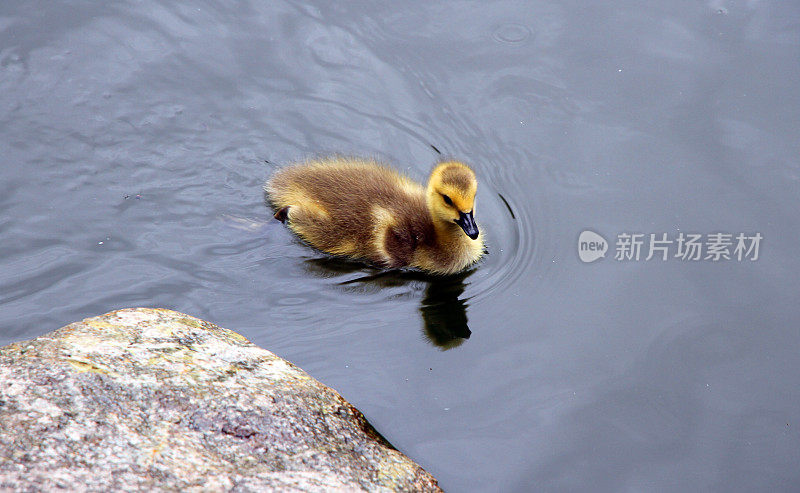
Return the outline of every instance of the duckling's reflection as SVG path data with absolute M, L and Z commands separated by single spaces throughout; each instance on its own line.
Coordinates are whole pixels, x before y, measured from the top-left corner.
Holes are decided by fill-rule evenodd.
M 471 336 L 466 313 L 467 302 L 460 298 L 465 289 L 465 279 L 473 273 L 474 268 L 458 274 L 447 276 L 433 276 L 419 272 L 398 270 L 384 271 L 375 269 L 373 273 L 337 283 L 339 287 L 350 290 L 354 287 L 372 292 L 387 288 L 417 284 L 425 284 L 424 293 L 420 303 L 425 335 L 430 342 L 445 350 L 458 346 Z M 321 277 L 329 278 L 366 270 L 364 264 L 331 257 L 306 259 L 305 264 L 308 272 Z

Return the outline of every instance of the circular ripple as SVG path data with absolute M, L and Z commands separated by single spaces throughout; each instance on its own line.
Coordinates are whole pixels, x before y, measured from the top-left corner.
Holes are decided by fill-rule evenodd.
M 490 177 L 481 184 L 485 197 L 481 202 L 480 216 L 487 231 L 487 240 L 488 254 L 468 280 L 470 287 L 470 299 L 474 302 L 516 287 L 518 277 L 530 271 L 528 265 L 535 256 L 532 229 L 528 212 L 516 202 L 519 195 L 513 186 L 503 187 L 503 192 L 499 192 Z
M 276 304 L 282 306 L 293 306 L 304 305 L 308 304 L 310 300 L 306 298 L 302 297 L 292 297 L 286 296 L 288 297 L 276 298 Z
M 515 23 L 506 23 L 497 27 L 491 36 L 497 41 L 505 43 L 520 43 L 528 39 L 531 35 L 531 30 L 527 27 L 521 24 Z

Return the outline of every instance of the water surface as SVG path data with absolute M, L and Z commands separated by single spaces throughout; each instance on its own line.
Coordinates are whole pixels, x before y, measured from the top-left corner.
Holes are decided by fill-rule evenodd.
M 144 2 L 4 2 L 0 12 L 0 344 L 33 337 L 85 317 L 129 306 L 167 307 L 213 321 L 296 363 L 354 403 L 393 444 L 432 472 L 449 491 L 607 490 L 791 490 L 800 487 L 800 387 L 800 311 L 797 304 L 800 232 L 800 8 L 792 2 L 618 2 L 595 6 L 582 2 L 381 2 Z M 414 274 L 383 274 L 359 265 L 332 262 L 297 242 L 264 206 L 261 184 L 278 165 L 334 152 L 379 158 L 422 181 L 440 154 L 462 159 L 474 166 L 480 180 L 476 218 L 488 234 L 490 254 L 477 268 L 459 277 L 437 280 Z M 764 238 L 758 261 L 615 261 L 612 254 L 590 265 L 578 260 L 577 237 L 588 228 L 613 242 L 618 233 L 760 233 Z

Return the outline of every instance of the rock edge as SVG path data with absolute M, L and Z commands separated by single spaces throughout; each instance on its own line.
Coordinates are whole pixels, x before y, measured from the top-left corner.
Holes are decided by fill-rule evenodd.
M 133 308 L 85 319 L 29 341 L 19 342 L 0 348 L 0 489 L 35 491 L 65 488 L 77 491 L 124 490 L 243 491 L 281 490 L 286 491 L 441 491 L 432 476 L 384 440 L 358 411 L 335 391 L 317 381 L 296 366 L 255 345 L 237 333 L 182 313 L 163 309 Z

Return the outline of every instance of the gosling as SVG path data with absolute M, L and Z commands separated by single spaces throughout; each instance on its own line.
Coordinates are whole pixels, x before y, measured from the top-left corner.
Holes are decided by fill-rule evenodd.
M 275 218 L 283 222 L 306 243 L 326 253 L 355 260 L 365 261 L 381 268 L 392 269 L 408 267 L 434 274 L 452 274 L 462 270 L 479 260 L 484 252 L 484 239 L 473 217 L 477 182 L 474 172 L 466 165 L 457 161 L 445 161 L 436 165 L 430 175 L 426 188 L 388 167 L 371 160 L 333 157 L 280 168 L 263 187 L 275 212 Z

